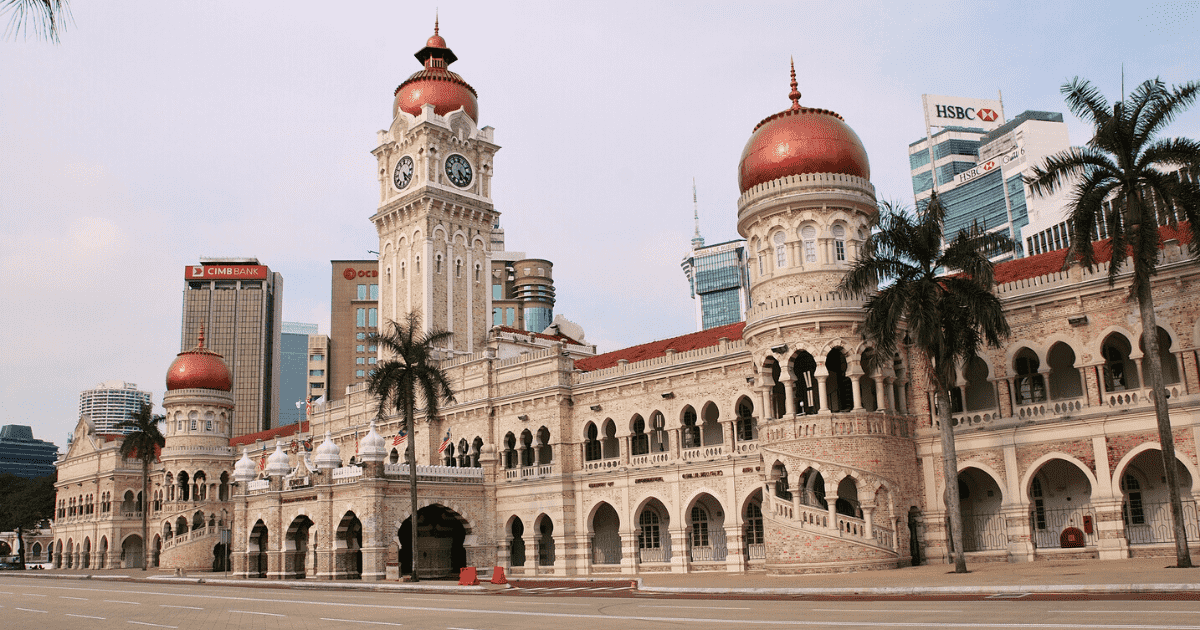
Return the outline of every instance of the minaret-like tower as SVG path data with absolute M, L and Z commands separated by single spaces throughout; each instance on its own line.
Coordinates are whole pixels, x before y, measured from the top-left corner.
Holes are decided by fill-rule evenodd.
M 379 134 L 379 146 L 372 152 L 378 159 L 380 198 L 378 210 L 371 218 L 379 233 L 380 327 L 387 327 L 390 321 L 402 321 L 410 311 L 418 313 L 426 330 L 439 329 L 453 332 L 449 350 L 465 354 L 481 348 L 490 320 L 490 240 L 498 215 L 489 196 L 493 157 L 499 148 L 493 141 L 492 127 L 478 128 L 478 104 L 475 90 L 447 67 L 458 59 L 438 33 L 436 21 L 433 35 L 415 55 L 424 67 L 396 88 L 391 126 Z

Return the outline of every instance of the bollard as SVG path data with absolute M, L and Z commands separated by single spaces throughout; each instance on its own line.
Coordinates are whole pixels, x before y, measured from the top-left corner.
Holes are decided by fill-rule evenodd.
M 505 576 L 504 568 L 496 565 L 493 570 L 493 573 L 491 581 L 492 584 L 507 584 L 508 582 Z
M 476 567 L 463 567 L 460 571 L 459 585 L 470 586 L 479 585 L 480 583 L 477 576 L 477 571 Z

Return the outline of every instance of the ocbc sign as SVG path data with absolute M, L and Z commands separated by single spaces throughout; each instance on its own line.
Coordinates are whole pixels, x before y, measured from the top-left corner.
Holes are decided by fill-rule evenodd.
M 343 273 L 343 277 L 347 280 L 352 280 L 357 278 L 378 277 L 378 269 L 370 270 L 357 270 L 347 267 Z

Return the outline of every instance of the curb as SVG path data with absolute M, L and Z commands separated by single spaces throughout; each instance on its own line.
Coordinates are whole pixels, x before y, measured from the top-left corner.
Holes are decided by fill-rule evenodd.
M 956 595 L 1058 593 L 1085 593 L 1104 594 L 1127 593 L 1163 593 L 1200 592 L 1200 584 L 1101 584 L 1077 585 L 1005 585 L 981 586 L 870 587 L 866 588 L 846 587 L 827 588 L 807 587 L 796 588 L 672 587 L 639 586 L 639 591 L 650 593 L 681 594 L 770 595 L 790 595 L 809 596 L 834 595 Z
M 435 585 L 424 584 L 344 581 L 257 580 L 244 580 L 238 579 L 164 576 L 158 577 L 140 577 L 121 575 L 80 574 L 62 575 L 40 574 L 18 576 L 36 579 L 75 580 L 99 580 L 107 582 L 119 582 L 153 584 L 159 583 L 180 584 L 210 584 L 224 586 L 302 590 L 332 590 L 386 592 L 475 594 L 511 588 L 507 585 L 493 589 L 483 586 Z

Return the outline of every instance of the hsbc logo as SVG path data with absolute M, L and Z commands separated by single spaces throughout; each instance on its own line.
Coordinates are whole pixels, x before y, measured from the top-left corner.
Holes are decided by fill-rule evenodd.
M 983 108 L 977 109 L 969 107 L 965 107 L 944 105 L 935 105 L 936 111 L 936 117 L 957 120 L 978 120 L 984 122 L 993 122 L 997 120 L 998 116 L 998 112 L 989 108 Z
M 998 117 L 998 113 L 994 110 L 986 108 L 981 108 L 976 113 L 980 121 L 989 122 L 994 122 Z

